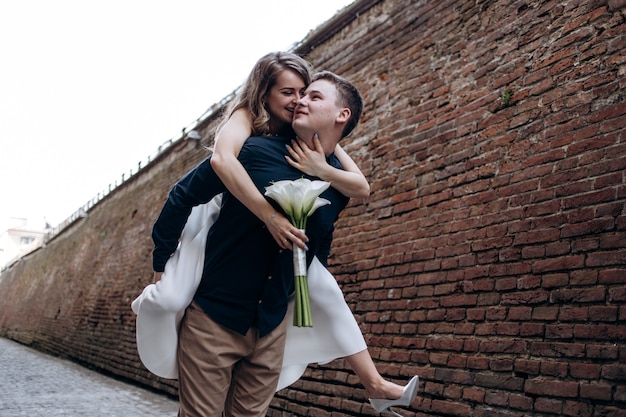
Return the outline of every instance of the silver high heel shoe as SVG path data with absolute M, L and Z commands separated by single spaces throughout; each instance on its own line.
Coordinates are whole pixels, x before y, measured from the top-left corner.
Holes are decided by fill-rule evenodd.
M 398 399 L 393 400 L 385 399 L 369 399 L 370 403 L 374 410 L 380 413 L 386 412 L 398 417 L 404 417 L 399 414 L 391 410 L 390 407 L 397 406 L 410 406 L 416 397 L 418 389 L 419 378 L 416 374 L 404 388 L 401 397 Z

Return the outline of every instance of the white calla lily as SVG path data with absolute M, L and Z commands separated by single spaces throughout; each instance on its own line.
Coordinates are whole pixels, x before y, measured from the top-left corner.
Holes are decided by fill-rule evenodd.
M 307 218 L 315 212 L 319 207 L 331 203 L 327 200 L 318 197 L 331 186 L 329 182 L 318 180 L 310 180 L 305 178 L 301 178 L 296 180 L 284 180 L 275 182 L 266 188 L 265 195 L 271 198 L 277 202 L 283 210 L 294 226 L 304 230 Z
M 296 180 L 284 180 L 275 182 L 266 188 L 265 195 L 278 203 L 294 226 L 302 230 L 306 228 L 307 219 L 320 207 L 332 203 L 328 200 L 318 197 L 329 188 L 330 182 L 301 178 Z M 293 325 L 300 327 L 312 327 L 311 310 L 306 273 L 306 256 L 303 250 L 294 244 L 293 246 L 295 281 L 295 303 Z

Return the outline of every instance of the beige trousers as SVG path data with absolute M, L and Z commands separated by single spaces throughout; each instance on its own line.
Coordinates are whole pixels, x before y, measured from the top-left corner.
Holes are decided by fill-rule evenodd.
M 284 350 L 286 329 L 286 320 L 268 335 L 259 339 L 257 328 L 251 328 L 245 336 L 221 326 L 208 317 L 194 301 L 187 309 L 181 324 L 178 350 L 180 417 L 264 417 L 268 409 L 276 389 L 282 364 Z

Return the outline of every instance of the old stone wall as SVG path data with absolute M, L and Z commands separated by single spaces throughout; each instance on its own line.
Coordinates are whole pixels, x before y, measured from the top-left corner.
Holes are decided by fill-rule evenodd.
M 368 200 L 353 200 L 337 224 L 330 265 L 364 333 L 377 367 L 386 377 L 402 382 L 416 374 L 421 376 L 420 395 L 406 416 L 621 416 L 626 414 L 626 139 L 626 34 L 626 1 L 600 1 L 458 1 L 362 0 L 297 46 L 317 68 L 332 70 L 355 82 L 365 98 L 365 112 L 358 128 L 343 144 L 370 180 L 372 193 Z M 204 143 L 182 140 L 66 229 L 62 234 L 0 276 L 0 334 L 97 369 L 174 394 L 176 383 L 155 378 L 141 366 L 134 347 L 134 318 L 128 304 L 152 278 L 150 268 L 150 229 L 172 184 L 206 155 L 216 115 L 202 124 Z M 375 415 L 352 371 L 341 360 L 311 367 L 300 381 L 275 396 L 269 416 Z

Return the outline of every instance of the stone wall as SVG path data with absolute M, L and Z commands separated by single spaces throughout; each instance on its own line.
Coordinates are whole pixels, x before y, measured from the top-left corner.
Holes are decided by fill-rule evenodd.
M 319 68 L 332 70 L 355 82 L 365 98 L 365 112 L 358 128 L 343 144 L 369 178 L 373 192 L 366 201 L 353 200 L 337 224 L 330 264 L 361 327 L 380 372 L 401 383 L 416 373 L 422 377 L 420 395 L 406 416 L 617 416 L 626 415 L 626 177 L 626 55 L 626 1 L 450 1 L 371 0 L 358 2 L 296 47 Z M 134 318 L 128 304 L 152 278 L 150 268 L 150 229 L 172 184 L 207 154 L 201 144 L 182 139 L 42 249 L 30 255 L 0 276 L 0 335 L 79 362 L 102 371 L 174 394 L 176 383 L 152 377 L 139 363 L 134 346 Z M 300 381 L 276 395 L 269 416 L 375 415 L 353 373 L 340 361 L 312 366 Z M 214 114 L 200 126 L 207 146 L 215 125 Z

